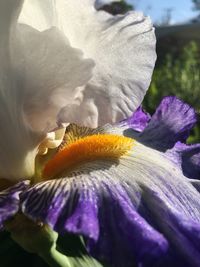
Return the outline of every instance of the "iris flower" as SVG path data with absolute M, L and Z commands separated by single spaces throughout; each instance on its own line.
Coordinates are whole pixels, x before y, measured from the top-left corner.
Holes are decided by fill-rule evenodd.
M 0 48 L 1 65 L 0 80 L 0 121 L 1 125 L 0 140 L 0 183 L 2 190 L 0 194 L 0 227 L 22 235 L 29 225 L 24 218 L 28 218 L 37 227 L 46 225 L 61 235 L 65 232 L 83 236 L 89 254 L 103 263 L 116 267 L 149 266 L 199 266 L 200 258 L 200 221 L 199 182 L 194 179 L 199 178 L 199 145 L 191 146 L 183 144 L 196 121 L 196 116 L 194 110 L 174 97 L 165 98 L 152 117 L 142 111 L 140 105 L 149 84 L 155 60 L 155 38 L 150 20 L 139 13 L 131 12 L 124 16 L 113 16 L 94 10 L 94 1 L 86 0 L 28 1 L 16 0 L 0 0 L 0 29 L 1 33 Z M 134 111 L 133 115 L 126 119 Z
M 129 119 L 111 126 L 109 124 L 93 129 L 72 124 L 67 129 L 61 146 L 43 160 L 42 164 L 41 181 L 28 186 L 28 181 L 24 181 L 2 192 L 0 196 L 1 216 L 1 226 L 3 227 L 4 222 L 19 211 L 35 222 L 42 222 L 61 234 L 67 232 L 84 236 L 88 252 L 100 261 L 106 263 L 110 266 L 194 266 L 198 266 L 200 261 L 199 238 L 200 222 L 199 181 L 195 179 L 200 177 L 200 169 L 199 165 L 200 151 L 200 145 L 187 145 L 183 143 L 188 136 L 190 130 L 196 122 L 196 115 L 193 109 L 175 97 L 166 97 L 161 103 L 152 117 L 145 113 L 139 107 Z
M 33 176 L 35 169 L 35 159 L 39 146 L 40 153 L 45 152 L 45 148 L 58 146 L 64 132 L 63 123 L 73 123 L 94 128 L 105 123 L 113 123 L 127 117 L 140 105 L 150 82 L 155 60 L 155 38 L 150 19 L 145 17 L 141 14 L 132 12 L 124 16 L 118 16 L 114 17 L 104 12 L 97 12 L 94 7 L 94 0 L 60 0 L 56 1 L 50 0 L 15 0 L 0 0 L 0 27 L 1 39 L 0 54 L 1 58 L 0 89 L 0 119 L 1 125 L 0 148 L 0 177 L 14 181 Z

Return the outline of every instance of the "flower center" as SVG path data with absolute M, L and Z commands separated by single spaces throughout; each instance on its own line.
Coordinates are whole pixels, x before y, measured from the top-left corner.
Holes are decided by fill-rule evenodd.
M 133 145 L 133 139 L 121 136 L 106 134 L 99 134 L 97 135 L 93 135 L 82 138 L 78 140 L 63 147 L 52 159 L 48 161 L 43 170 L 43 175 L 42 175 L 45 179 L 54 178 L 58 175 L 65 171 L 70 171 L 79 165 L 79 164 L 100 159 L 106 159 L 108 160 L 117 159 L 126 154 L 130 151 Z

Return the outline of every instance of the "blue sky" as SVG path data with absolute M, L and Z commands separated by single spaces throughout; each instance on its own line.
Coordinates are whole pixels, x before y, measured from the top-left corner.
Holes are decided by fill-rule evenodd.
M 137 10 L 142 10 L 146 15 L 150 15 L 154 22 L 158 22 L 161 21 L 162 15 L 163 15 L 166 8 L 171 8 L 173 9 L 172 14 L 172 23 L 179 23 L 187 21 L 191 18 L 195 17 L 196 13 L 196 12 L 192 11 L 192 1 L 190 0 L 139 0 L 128 0 L 128 2 L 133 3 L 136 7 Z

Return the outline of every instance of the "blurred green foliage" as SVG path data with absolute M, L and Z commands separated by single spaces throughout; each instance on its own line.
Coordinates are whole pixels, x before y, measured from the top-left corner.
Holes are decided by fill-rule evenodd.
M 200 48 L 197 43 L 192 41 L 182 48 L 181 54 L 175 56 L 173 53 L 169 53 L 162 59 L 162 63 L 158 64 L 155 68 L 150 88 L 144 100 L 143 104 L 145 109 L 152 114 L 155 110 L 155 108 L 159 103 L 164 96 L 175 95 L 195 108 L 195 109 L 199 115 L 200 111 Z M 200 125 L 197 125 L 194 130 L 193 130 L 189 139 L 189 142 L 200 142 Z

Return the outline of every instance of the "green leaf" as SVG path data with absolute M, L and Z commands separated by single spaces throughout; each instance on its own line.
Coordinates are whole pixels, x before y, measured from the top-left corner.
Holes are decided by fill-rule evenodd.
M 58 237 L 58 250 L 62 253 L 68 256 L 71 262 L 73 267 L 108 267 L 107 265 L 100 263 L 96 260 L 88 255 L 87 251 L 86 250 L 84 240 L 82 237 L 73 235 L 71 234 L 66 234 Z
M 42 258 L 35 254 L 29 253 L 22 248 L 14 241 L 13 241 L 8 232 L 4 231 L 5 232 L 0 232 L 0 266 L 3 267 L 24 266 L 35 267 L 50 267 Z M 106 265 L 100 263 L 93 258 L 89 256 L 86 250 L 84 242 L 82 237 L 77 236 L 69 234 L 64 234 L 66 235 L 59 236 L 57 244 L 57 249 L 62 255 L 67 257 L 68 265 L 70 267 L 109 267 Z M 50 265 L 53 267 L 57 267 L 58 265 Z

